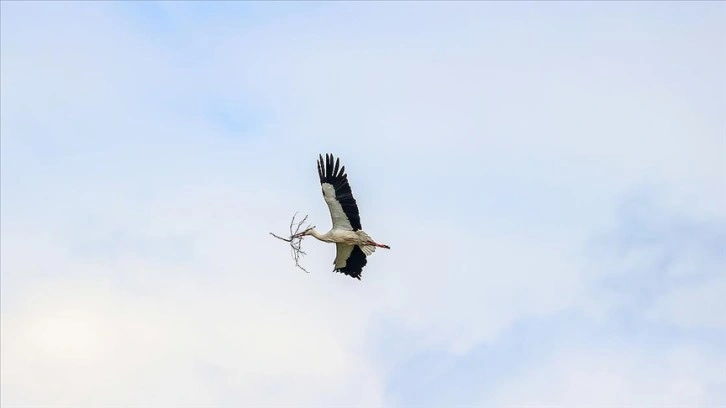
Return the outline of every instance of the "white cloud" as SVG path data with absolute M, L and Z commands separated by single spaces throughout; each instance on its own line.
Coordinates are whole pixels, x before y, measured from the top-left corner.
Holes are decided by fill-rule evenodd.
M 484 397 L 488 405 L 507 407 L 602 407 L 625 406 L 654 407 L 719 407 L 725 402 L 722 388 L 724 384 L 723 372 L 726 368 L 726 361 L 723 356 L 704 353 L 697 348 L 683 347 L 668 349 L 666 353 L 655 353 L 635 347 L 620 346 L 604 348 L 580 349 L 562 352 L 550 361 L 528 371 L 505 386 L 498 389 L 495 397 Z
M 647 316 L 656 321 L 671 323 L 684 328 L 707 329 L 726 333 L 726 300 L 723 295 L 726 291 L 726 277 L 716 271 L 724 271 L 724 268 L 711 270 L 716 275 L 709 279 L 694 283 L 685 283 L 666 291 L 656 299 L 646 312 Z M 721 262 L 721 267 L 725 263 Z
M 287 303 L 268 292 L 255 295 L 230 287 L 226 292 L 217 285 L 210 289 L 195 282 L 178 283 L 151 296 L 124 294 L 106 284 L 71 281 L 36 288 L 29 301 L 14 313 L 3 314 L 3 404 L 98 406 L 112 403 L 138 407 L 152 403 L 173 404 L 220 404 L 242 401 L 267 406 L 282 403 L 305 406 L 341 400 L 350 405 L 379 405 L 381 392 L 375 368 L 355 354 L 355 333 L 335 330 L 337 319 L 334 312 L 327 313 L 318 305 Z
M 407 238 L 402 237 L 396 251 L 410 255 L 422 250 L 426 256 L 397 256 L 376 261 L 386 271 L 397 271 L 375 279 L 382 279 L 385 283 L 384 291 L 390 304 L 388 318 L 397 317 L 408 329 L 425 333 L 419 345 L 411 345 L 412 350 L 435 345 L 456 353 L 464 353 L 481 341 L 491 342 L 517 318 L 548 315 L 572 306 L 583 289 L 583 282 L 565 244 L 541 244 L 532 238 L 482 232 L 477 235 L 463 229 L 454 229 L 441 224 L 433 226 L 412 227 L 414 234 Z M 436 231 L 441 236 L 435 237 L 425 236 L 428 230 Z M 521 255 L 522 248 L 527 248 L 527 256 Z M 541 273 L 542 267 L 551 272 L 546 274 Z M 427 344 L 426 338 L 434 344 Z
M 592 280 L 589 291 L 591 295 L 586 308 L 596 316 L 603 317 L 603 312 L 614 309 L 629 310 L 632 314 L 650 321 L 687 330 L 704 330 L 722 335 L 726 326 L 722 311 L 726 311 L 726 299 L 721 295 L 726 287 L 722 271 L 726 266 L 726 259 L 720 252 L 724 237 L 722 220 L 693 218 L 687 212 L 681 213 L 654 195 L 642 194 L 625 200 L 629 204 L 619 213 L 618 221 L 610 232 L 599 237 L 591 246 L 595 249 L 587 270 Z
M 13 293 L 3 292 L 3 404 L 45 404 L 97 406 L 112 403 L 134 406 L 153 404 L 228 404 L 241 401 L 257 405 L 293 404 L 303 406 L 341 402 L 356 406 L 381 405 L 381 375 L 374 363 L 366 359 L 364 332 L 369 313 L 359 282 L 333 281 L 326 272 L 307 275 L 292 268 L 285 248 L 262 230 L 267 221 L 244 216 L 255 204 L 243 205 L 239 197 L 228 197 L 240 207 L 212 202 L 225 194 L 176 196 L 166 203 L 157 202 L 147 216 L 143 209 L 124 219 L 123 231 L 132 234 L 131 239 L 155 243 L 168 240 L 167 233 L 185 229 L 192 242 L 191 260 L 170 261 L 118 245 L 114 257 L 91 249 L 73 253 L 57 238 L 53 248 L 66 247 L 62 254 L 42 259 L 37 256 L 52 254 L 30 235 L 35 232 L 3 229 L 4 237 L 17 243 L 23 235 L 31 245 L 3 246 L 3 282 L 12 284 Z M 64 238 L 72 243 L 85 243 L 83 232 L 103 233 L 108 227 L 101 225 Z M 173 214 L 176 199 L 185 202 L 182 216 Z M 328 258 L 323 254 L 309 257 L 321 263 Z

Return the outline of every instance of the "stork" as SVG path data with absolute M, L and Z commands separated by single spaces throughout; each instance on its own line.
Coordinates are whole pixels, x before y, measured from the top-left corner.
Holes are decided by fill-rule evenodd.
M 333 272 L 339 272 L 360 280 L 363 267 L 367 264 L 367 257 L 374 253 L 377 248 L 391 249 L 388 245 L 377 243 L 366 233 L 362 230 L 358 207 L 347 178 L 344 166 L 340 167 L 340 158 L 335 158 L 330 154 L 326 154 L 325 159 L 320 154 L 317 166 L 323 196 L 328 206 L 332 221 L 332 229 L 325 233 L 319 232 L 313 227 L 293 236 L 295 238 L 310 235 L 321 241 L 336 244 L 336 256 L 333 262 L 334 266 Z

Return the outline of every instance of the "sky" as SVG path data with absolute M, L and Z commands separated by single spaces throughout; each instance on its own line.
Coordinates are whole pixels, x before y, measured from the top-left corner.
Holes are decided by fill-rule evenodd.
M 717 2 L 4 2 L 0 3 L 0 217 L 0 402 L 3 407 L 583 407 L 726 407 L 726 35 L 726 3 Z M 361 281 L 333 272 L 334 246 L 305 238 L 302 264 L 310 273 L 295 268 L 288 246 L 268 233 L 286 234 L 293 213 L 305 214 L 320 231 L 330 228 L 330 217 L 320 191 L 315 161 L 322 152 L 341 157 L 360 209 L 363 228 L 377 241 L 392 246 L 370 256 Z

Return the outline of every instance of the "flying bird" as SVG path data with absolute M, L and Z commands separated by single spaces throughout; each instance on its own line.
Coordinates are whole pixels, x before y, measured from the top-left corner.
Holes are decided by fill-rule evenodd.
M 339 158 L 335 158 L 330 154 L 326 154 L 325 159 L 320 154 L 317 166 L 323 196 L 328 206 L 332 221 L 332 229 L 324 234 L 319 232 L 313 227 L 293 236 L 298 237 L 310 235 L 321 241 L 336 244 L 336 256 L 333 262 L 334 266 L 333 272 L 339 272 L 360 280 L 362 270 L 367 263 L 367 258 L 378 248 L 391 249 L 388 245 L 377 243 L 362 229 L 358 207 L 347 178 L 344 165 L 341 168 Z

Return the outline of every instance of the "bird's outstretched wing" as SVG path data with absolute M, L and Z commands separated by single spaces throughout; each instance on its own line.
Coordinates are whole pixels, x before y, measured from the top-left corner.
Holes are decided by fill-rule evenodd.
M 332 155 L 326 153 L 325 160 L 320 154 L 317 165 L 323 196 L 329 208 L 333 225 L 333 229 L 340 229 L 352 231 L 357 231 L 361 229 L 359 211 L 345 172 L 345 167 L 340 167 L 339 157 L 334 160 Z
M 334 261 L 334 272 L 339 272 L 357 279 L 361 281 L 361 275 L 363 267 L 367 264 L 367 258 L 365 252 L 357 245 L 350 245 L 338 243 L 336 245 L 336 257 Z

